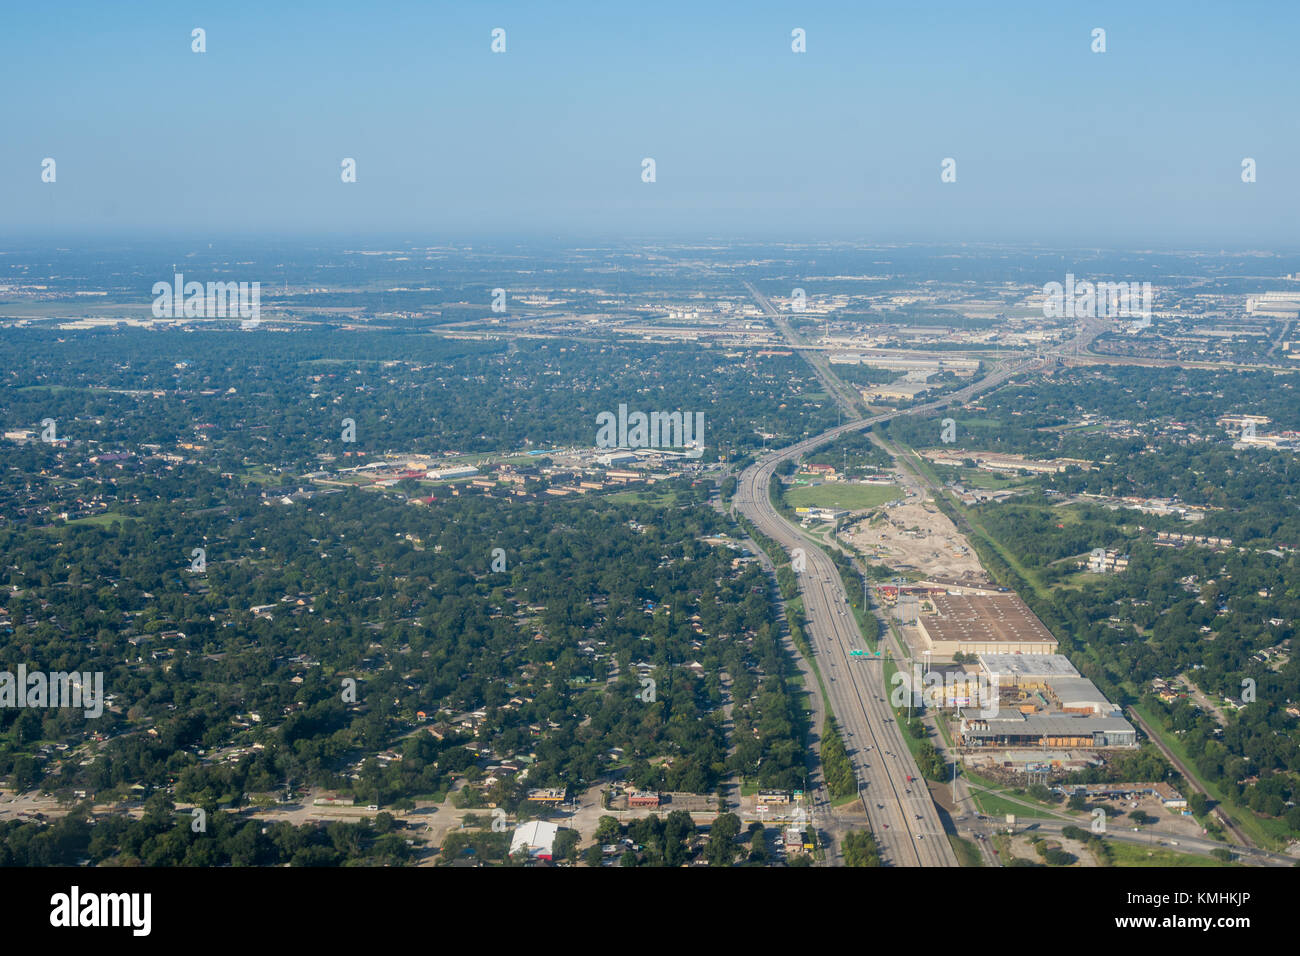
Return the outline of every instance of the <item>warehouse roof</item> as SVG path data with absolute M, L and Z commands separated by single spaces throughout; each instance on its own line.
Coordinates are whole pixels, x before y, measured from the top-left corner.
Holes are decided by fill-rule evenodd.
M 1021 599 L 1014 592 L 990 595 L 935 595 L 931 597 L 937 613 L 920 617 L 920 622 L 933 641 L 1008 643 L 1038 643 L 1056 645 L 1057 641 Z
M 1060 654 L 981 654 L 977 657 L 986 673 L 995 674 L 1005 678 L 1028 677 L 1052 677 L 1057 678 L 1078 677 L 1079 673 L 1065 656 Z
M 1097 705 L 1107 711 L 1115 709 L 1107 697 L 1091 681 L 1081 677 L 1053 678 L 1049 685 L 1051 692 L 1060 700 L 1063 707 L 1081 704 Z
M 1030 734 L 1055 735 L 1076 735 L 1089 734 L 1100 731 L 1134 731 L 1132 725 L 1122 717 L 1086 715 L 1022 715 L 1014 711 L 1009 712 L 1004 709 L 997 717 L 979 718 L 977 710 L 971 710 L 963 732 L 969 735 Z

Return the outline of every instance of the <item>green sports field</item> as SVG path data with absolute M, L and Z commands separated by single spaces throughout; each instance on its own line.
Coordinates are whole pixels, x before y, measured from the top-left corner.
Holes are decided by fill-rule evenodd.
M 877 507 L 882 504 L 902 497 L 901 492 L 894 486 L 825 483 L 817 486 L 799 486 L 785 490 L 785 501 L 792 507 L 822 507 L 855 511 Z

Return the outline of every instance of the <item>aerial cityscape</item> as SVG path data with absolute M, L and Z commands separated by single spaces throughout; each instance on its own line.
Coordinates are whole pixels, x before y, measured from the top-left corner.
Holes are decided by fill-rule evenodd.
M 878 117 L 905 145 L 867 149 L 857 171 L 818 157 L 821 115 L 778 116 L 790 85 L 867 81 L 847 59 L 845 30 L 891 34 L 878 68 L 894 70 L 925 44 L 920 17 L 762 6 L 749 18 L 708 10 L 671 54 L 669 26 L 597 9 L 434 12 L 400 4 L 448 70 L 475 87 L 437 133 L 389 129 L 413 102 L 400 24 L 327 3 L 286 61 L 246 75 L 289 14 L 249 10 L 172 11 L 151 4 L 151 20 L 115 54 L 88 38 L 122 36 L 90 5 L 79 27 L 30 10 L 15 19 L 12 50 L 21 69 L 49 50 L 52 89 L 17 107 L 0 189 L 0 866 L 44 870 L 41 922 L 149 930 L 148 902 L 112 915 L 90 872 L 358 867 L 418 870 L 668 868 L 878 870 L 859 886 L 889 898 L 891 874 L 933 867 L 983 868 L 983 893 L 1022 869 L 1107 871 L 1118 893 L 1097 904 L 1106 926 L 1251 927 L 1238 875 L 1300 864 L 1300 464 L 1300 259 L 1295 130 L 1238 140 L 1239 122 L 1176 171 L 1142 164 L 1199 109 L 1197 75 L 1138 144 L 1063 142 L 1061 179 L 993 170 L 1028 96 L 1165 96 L 1134 82 L 1217 32 L 1205 22 L 1157 44 L 1150 12 L 1055 13 L 1019 34 L 1000 34 L 947 4 L 933 35 L 935 61 L 972 39 L 1063 62 L 1048 90 L 1012 91 L 984 75 L 942 107 L 947 137 L 903 114 L 956 76 L 908 88 Z M 1282 36 L 1233 21 L 1216 41 L 1260 54 L 1246 72 L 1290 80 L 1239 109 L 1268 125 L 1296 69 Z M 302 84 L 344 42 L 358 43 L 355 84 L 338 71 L 338 116 Z M 212 127 L 189 144 L 139 142 L 148 123 L 188 104 Z M 91 79 L 131 44 L 150 45 L 175 85 L 154 89 L 140 68 Z M 1163 924 L 1188 867 L 1214 869 L 1217 898 Z M 1009 111 L 987 124 L 960 113 L 985 96 Z M 638 100 L 630 74 L 660 62 L 665 71 Z M 771 151 L 731 152 L 745 127 Z M 1014 73 L 990 50 L 961 62 Z M 89 108 L 53 105 L 68 87 L 84 91 Z M 604 128 L 586 118 L 626 96 Z M 410 153 L 438 170 L 416 185 Z M 1055 875 L 1025 884 L 1051 902 Z M 620 54 L 585 40 L 613 30 Z M 1115 215 L 1077 218 L 1095 200 Z

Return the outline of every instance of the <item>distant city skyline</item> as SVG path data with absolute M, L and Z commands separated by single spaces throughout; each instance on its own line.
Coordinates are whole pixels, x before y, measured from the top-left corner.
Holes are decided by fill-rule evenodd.
M 902 241 L 999 241 L 1130 248 L 1295 248 L 1300 207 L 1300 132 L 1290 121 L 1299 68 L 1292 47 L 1300 12 L 1274 4 L 1094 4 L 1074 10 L 1011 2 L 993 9 L 951 2 L 906 9 L 764 3 L 726 10 L 674 2 L 617 9 L 599 4 L 446 6 L 394 2 L 383 9 L 333 2 L 273 11 L 238 2 L 187 8 L 148 2 L 125 10 L 89 3 L 9 10 L 0 50 L 9 72 L 5 143 L 0 149 L 0 242 L 31 236 L 73 243 L 80 237 L 607 237 Z M 356 160 L 356 182 L 342 182 L 343 160 Z M 505 30 L 505 53 L 491 52 L 494 28 Z M 794 29 L 806 32 L 806 53 L 791 51 Z M 192 52 L 193 29 L 203 28 L 206 52 Z M 655 182 L 642 182 L 643 159 L 655 160 Z M 955 160 L 956 182 L 940 181 L 948 158 Z M 55 182 L 41 181 L 46 158 L 55 160 Z M 1105 29 L 1106 51 L 1093 52 L 1096 28 Z M 1255 182 L 1242 182 L 1246 159 L 1254 160 Z

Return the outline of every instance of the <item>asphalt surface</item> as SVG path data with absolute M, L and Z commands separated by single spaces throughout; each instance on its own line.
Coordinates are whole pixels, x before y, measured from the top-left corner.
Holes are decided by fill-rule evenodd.
M 776 467 L 830 442 L 839 435 L 906 415 L 921 415 L 964 401 L 998 386 L 1017 375 L 1047 367 L 1056 357 L 1087 346 L 1105 324 L 1091 319 L 1070 342 L 1048 351 L 1043 357 L 1006 364 L 957 391 L 915 407 L 851 421 L 764 456 L 739 474 L 733 505 L 763 533 L 789 552 L 801 547 L 807 566 L 797 575 L 805 610 L 809 642 L 822 672 L 829 701 L 848 750 L 871 827 L 886 863 L 897 866 L 955 866 L 958 862 L 945 836 L 940 817 L 890 710 L 880 659 L 848 657 L 851 650 L 865 647 L 845 596 L 839 573 L 829 556 L 776 511 L 768 493 Z
M 881 659 L 849 657 L 850 650 L 866 648 L 846 600 L 838 571 L 830 558 L 777 513 L 767 497 L 771 470 L 790 453 L 788 449 L 741 473 L 733 504 L 763 532 L 789 551 L 802 547 L 807 565 L 798 577 L 804 605 L 808 637 L 821 672 L 828 697 L 856 775 L 872 831 L 887 863 L 906 866 L 953 866 L 957 863 L 919 770 L 906 747 L 885 696 Z

